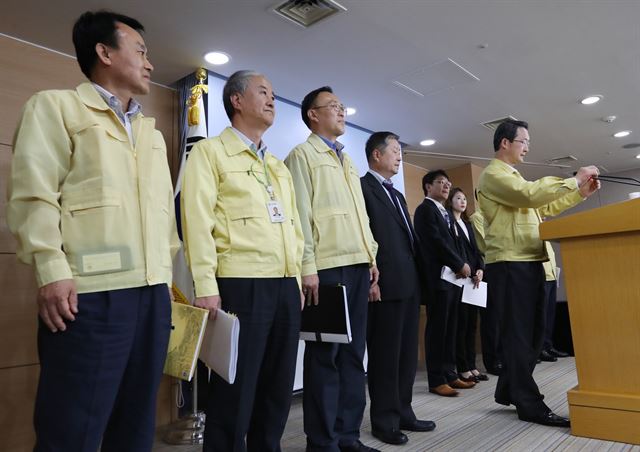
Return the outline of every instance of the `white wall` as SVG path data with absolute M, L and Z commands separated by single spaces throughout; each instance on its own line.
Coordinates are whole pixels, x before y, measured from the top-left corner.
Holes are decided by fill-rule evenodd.
M 298 100 L 290 102 L 276 99 L 276 116 L 274 124 L 264 135 L 264 140 L 270 152 L 280 159 L 284 159 L 292 148 L 306 140 L 310 132 L 302 121 Z M 216 136 L 226 127 L 230 125 L 222 104 L 222 90 L 226 80 L 217 75 L 210 72 L 208 80 L 209 89 L 208 102 L 208 136 Z M 339 138 L 340 142 L 345 145 L 344 151 L 347 152 L 357 167 L 361 176 L 365 174 L 368 168 L 365 152 L 365 144 L 371 132 L 362 130 L 357 126 L 347 123 L 344 135 Z M 404 194 L 404 178 L 403 169 L 401 164 L 399 172 L 393 179 L 394 187 Z M 274 86 L 274 91 L 278 92 L 278 87 Z M 341 93 L 335 93 L 339 97 Z M 310 87 L 310 91 L 315 87 Z

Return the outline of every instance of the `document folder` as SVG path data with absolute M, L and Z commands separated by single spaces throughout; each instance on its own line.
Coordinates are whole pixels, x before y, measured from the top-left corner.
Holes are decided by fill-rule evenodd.
M 309 341 L 343 343 L 350 343 L 352 339 L 346 292 L 346 287 L 342 285 L 330 286 L 322 284 L 319 288 L 319 301 L 318 305 L 306 305 L 302 312 L 302 318 L 300 339 Z
M 237 317 L 218 308 L 215 320 L 209 320 L 206 329 L 199 357 L 205 364 L 209 368 L 229 383 L 233 384 L 235 380 L 238 352 L 238 344 L 240 327 L 240 323 Z
M 163 372 L 166 374 L 183 380 L 190 381 L 193 376 L 203 337 L 209 311 L 186 304 L 175 302 L 171 302 L 171 330 L 165 364 Z

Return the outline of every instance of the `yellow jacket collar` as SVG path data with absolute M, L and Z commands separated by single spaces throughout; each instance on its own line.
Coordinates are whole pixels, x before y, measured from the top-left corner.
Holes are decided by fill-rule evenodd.
M 96 90 L 91 83 L 86 82 L 79 85 L 76 89 L 79 96 L 83 103 L 89 107 L 94 109 L 101 110 L 109 110 L 110 108 L 104 100 Z
M 225 151 L 229 157 L 238 154 L 242 152 L 249 152 L 253 155 L 257 155 L 252 151 L 251 151 L 244 141 L 240 139 L 231 127 L 226 127 L 219 136 L 224 146 Z M 268 151 L 264 153 L 266 157 Z
M 317 152 L 333 152 L 333 148 L 332 150 L 317 134 L 313 133 L 311 133 L 308 138 L 307 140 L 314 148 Z

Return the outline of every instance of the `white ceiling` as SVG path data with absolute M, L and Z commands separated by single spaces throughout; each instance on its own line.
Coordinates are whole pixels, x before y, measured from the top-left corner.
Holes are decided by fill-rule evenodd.
M 348 11 L 304 30 L 268 11 L 280 0 L 112 0 L 105 2 L 90 0 L 3 0 L 0 15 L 0 32 L 69 54 L 74 54 L 70 36 L 73 21 L 85 10 L 105 7 L 135 17 L 144 24 L 156 82 L 169 85 L 203 64 L 202 55 L 209 50 L 223 50 L 233 58 L 228 65 L 209 68 L 225 76 L 239 69 L 253 68 L 268 75 L 278 95 L 297 102 L 310 90 L 329 83 L 345 104 L 359 109 L 349 120 L 367 129 L 395 131 L 412 151 L 426 150 L 417 144 L 426 137 L 438 140 L 428 151 L 490 158 L 493 153 L 491 132 L 478 124 L 507 115 L 529 121 L 533 145 L 528 157 L 533 163 L 571 154 L 580 159 L 573 167 L 594 163 L 605 167 L 612 172 L 640 168 L 640 149 L 624 150 L 621 145 L 640 141 L 640 25 L 640 0 L 338 0 Z M 480 79 L 468 81 L 420 98 L 392 84 L 393 80 L 450 58 Z M 461 160 L 428 159 L 411 152 L 404 159 L 424 167 L 460 165 Z M 531 178 L 547 174 L 561 175 L 571 170 L 528 166 L 522 171 Z M 589 108 L 578 103 L 587 94 L 601 94 L 605 99 Z M 614 139 L 610 135 L 626 128 L 635 132 L 625 139 Z M 619 118 L 611 125 L 599 119 L 612 114 Z

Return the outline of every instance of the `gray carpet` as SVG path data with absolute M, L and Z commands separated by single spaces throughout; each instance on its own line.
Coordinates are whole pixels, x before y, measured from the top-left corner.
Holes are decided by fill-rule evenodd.
M 409 442 L 406 446 L 392 446 L 380 442 L 372 437 L 367 407 L 361 431 L 361 439 L 363 443 L 384 451 L 592 451 L 640 451 L 640 446 L 570 436 L 569 429 L 546 427 L 518 421 L 514 407 L 504 407 L 494 403 L 493 394 L 497 377 L 491 376 L 490 381 L 480 383 L 474 388 L 462 391 L 458 398 L 445 398 L 426 393 L 426 373 L 419 372 L 414 387 L 414 409 L 418 418 L 434 420 L 437 424 L 436 430 L 428 433 L 418 433 L 408 432 Z M 548 406 L 560 415 L 569 416 L 565 392 L 577 384 L 574 358 L 564 358 L 555 363 L 544 363 L 537 365 L 535 377 Z M 300 396 L 295 396 L 287 425 L 282 441 L 282 449 L 286 452 L 302 452 L 306 446 L 302 423 L 302 402 Z M 158 440 L 154 448 L 155 452 L 194 452 L 202 450 L 200 446 L 169 446 Z

